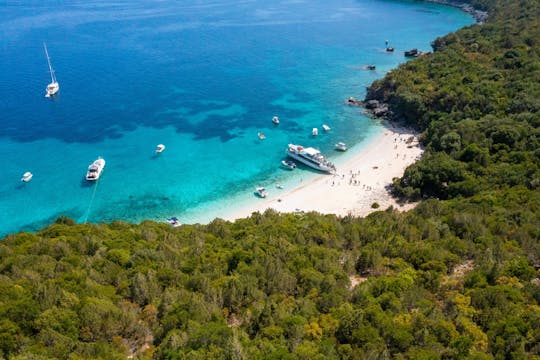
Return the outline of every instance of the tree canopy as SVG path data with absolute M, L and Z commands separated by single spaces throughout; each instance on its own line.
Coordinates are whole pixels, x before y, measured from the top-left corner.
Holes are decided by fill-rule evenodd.
M 107 224 L 78 224 L 64 216 L 38 232 L 11 234 L 0 241 L 0 358 L 17 359 L 297 359 L 540 359 L 540 149 L 539 145 L 540 107 L 540 5 L 537 0 L 506 1 L 480 0 L 472 4 L 490 12 L 488 23 L 471 26 L 433 41 L 434 52 L 406 63 L 369 87 L 367 98 L 387 102 L 395 120 L 420 129 L 426 154 L 394 182 L 394 192 L 405 199 L 423 199 L 411 212 L 400 212 L 391 208 L 360 218 L 309 213 L 279 214 L 271 210 L 232 222 L 217 219 L 206 225 L 184 225 L 174 228 L 150 221 L 134 224 L 118 221 Z

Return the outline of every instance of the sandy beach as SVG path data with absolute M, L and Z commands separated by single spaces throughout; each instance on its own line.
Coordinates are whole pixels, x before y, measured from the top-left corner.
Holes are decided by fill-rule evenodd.
M 364 216 L 374 211 L 386 209 L 391 205 L 400 210 L 409 210 L 413 205 L 399 205 L 389 194 L 387 188 L 392 182 L 392 178 L 402 176 L 405 168 L 416 161 L 422 154 L 422 150 L 418 143 L 417 135 L 408 129 L 389 126 L 381 134 L 373 138 L 368 145 L 347 159 L 337 164 L 337 174 L 321 174 L 296 187 L 290 189 L 268 188 L 268 196 L 260 201 L 235 210 L 223 217 L 227 220 L 233 220 L 246 217 L 255 212 L 263 212 L 269 208 L 282 212 L 314 211 L 325 214 Z M 372 203 L 377 203 L 381 206 L 377 209 L 372 208 Z M 293 171 L 306 171 L 297 168 Z

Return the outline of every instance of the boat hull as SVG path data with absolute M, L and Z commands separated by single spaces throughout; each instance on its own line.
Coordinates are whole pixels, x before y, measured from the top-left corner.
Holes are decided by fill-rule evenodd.
M 288 156 L 312 168 L 320 171 L 329 173 L 334 172 L 334 169 L 327 166 L 322 165 L 318 165 L 296 154 L 292 153 L 288 153 Z

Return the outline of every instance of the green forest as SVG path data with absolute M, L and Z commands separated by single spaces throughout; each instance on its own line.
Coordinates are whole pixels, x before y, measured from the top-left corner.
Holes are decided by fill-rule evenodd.
M 119 221 L 108 224 L 77 224 L 66 216 L 36 233 L 23 232 L 0 239 L 0 359 L 494 359 L 540 359 L 540 20 L 540 1 L 479 0 L 470 3 L 490 14 L 486 23 L 472 25 L 433 41 L 433 52 L 409 61 L 369 86 L 366 99 L 388 104 L 391 120 L 420 130 L 425 156 L 394 180 L 393 192 L 404 201 L 419 201 L 414 209 L 404 213 L 390 207 L 362 218 L 306 213 L 280 214 L 270 210 L 233 222 L 217 219 L 205 225 L 184 225 L 175 228 L 148 220 L 138 225 Z

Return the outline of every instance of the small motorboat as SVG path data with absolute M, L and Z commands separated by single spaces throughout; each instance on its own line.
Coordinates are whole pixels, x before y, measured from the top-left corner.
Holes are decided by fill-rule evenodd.
M 272 122 L 277 125 L 278 124 L 280 123 L 278 116 L 274 116 L 272 119 Z
M 282 160 L 281 162 L 284 167 L 288 169 L 292 170 L 296 168 L 296 163 L 292 161 L 288 160 Z
M 376 68 L 376 66 L 374 65 L 367 65 L 365 68 L 368 70 L 375 70 Z
M 328 125 L 324 124 L 322 126 L 325 131 L 327 132 L 331 130 L 331 129 Z
M 266 190 L 265 187 L 257 187 L 256 189 L 256 193 L 259 197 L 264 198 L 268 195 Z
M 158 153 L 158 154 L 164 151 L 165 149 L 165 145 L 163 144 L 158 144 L 156 149 L 156 153 Z
M 387 47 L 386 50 L 388 52 L 394 52 L 394 47 Z
M 347 149 L 347 147 L 345 143 L 343 142 L 339 142 L 335 144 L 336 151 L 337 150 L 342 151 L 346 151 Z
M 313 128 L 312 131 L 312 136 L 317 136 L 318 134 L 318 128 Z
M 106 163 L 104 159 L 100 157 L 92 163 L 88 168 L 86 176 L 86 180 L 91 181 L 97 181 L 101 175 Z
M 407 57 L 417 57 L 419 54 L 418 49 L 415 48 L 410 50 L 404 51 L 404 56 Z
M 168 218 L 167 221 L 168 224 L 173 227 L 177 227 L 181 225 L 178 218 L 176 217 L 170 217 L 172 218 Z
M 25 172 L 22 177 L 21 180 L 23 182 L 28 182 L 32 179 L 33 175 L 31 172 Z
M 258 136 L 260 140 L 264 140 L 266 138 L 264 134 L 262 132 L 258 132 Z

